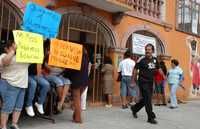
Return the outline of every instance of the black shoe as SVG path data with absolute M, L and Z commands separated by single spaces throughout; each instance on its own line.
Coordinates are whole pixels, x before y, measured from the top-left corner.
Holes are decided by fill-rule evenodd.
M 173 109 L 175 109 L 179 107 L 175 107 L 171 106 L 168 108 Z
M 158 122 L 154 119 L 148 119 L 147 123 L 148 122 L 152 124 L 157 124 Z
M 127 109 L 128 107 L 128 105 L 122 105 L 122 109 Z
M 155 113 L 153 111 L 152 113 L 152 118 L 155 119 L 156 117 Z
M 160 104 L 163 106 L 167 106 L 167 104 L 165 102 L 164 104 Z
M 137 114 L 134 110 L 134 106 L 130 106 L 132 107 L 130 108 L 132 112 L 132 114 L 134 118 L 138 118 Z
M 161 104 L 153 104 L 156 106 L 161 106 Z

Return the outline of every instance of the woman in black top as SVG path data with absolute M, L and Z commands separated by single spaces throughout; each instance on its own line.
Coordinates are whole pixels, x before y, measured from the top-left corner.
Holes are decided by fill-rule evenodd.
M 69 70 L 68 72 L 69 74 L 67 75 L 70 79 L 72 83 L 71 86 L 73 96 L 74 106 L 73 121 L 76 123 L 82 123 L 81 114 L 81 96 L 83 92 L 88 85 L 88 80 L 89 82 L 88 75 L 88 70 L 89 60 L 87 52 L 88 51 L 84 48 L 83 47 L 83 52 L 81 68 L 78 72 L 78 70 Z

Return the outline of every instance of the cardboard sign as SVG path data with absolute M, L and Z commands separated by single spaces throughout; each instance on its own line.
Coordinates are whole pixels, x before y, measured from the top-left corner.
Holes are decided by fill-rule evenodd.
M 27 63 L 37 63 L 42 64 L 44 56 L 43 47 L 43 39 L 42 35 L 37 34 L 29 32 L 26 32 L 18 30 L 14 30 L 13 33 L 15 42 L 17 46 L 16 55 L 16 62 Z
M 37 33 L 42 35 L 46 38 L 55 38 L 57 36 L 59 29 L 59 27 L 61 19 L 61 15 L 58 13 L 47 9 L 43 7 L 38 5 L 31 2 L 29 2 L 26 7 L 25 14 L 23 18 L 23 23 L 22 28 L 26 31 Z
M 52 39 L 51 42 L 50 51 L 49 60 L 48 64 L 54 66 L 68 68 L 78 70 L 80 70 L 81 67 L 83 46 L 79 44 L 74 43 L 60 40 L 56 39 Z

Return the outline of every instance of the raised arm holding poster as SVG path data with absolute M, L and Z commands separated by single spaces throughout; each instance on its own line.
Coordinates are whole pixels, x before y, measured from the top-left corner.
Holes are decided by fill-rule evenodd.
M 44 56 L 43 47 L 43 39 L 42 35 L 37 34 L 29 32 L 26 32 L 18 30 L 14 30 L 13 32 L 15 43 L 17 44 L 16 57 L 16 62 L 27 63 L 37 63 L 42 64 Z
M 78 70 L 80 70 L 82 61 L 83 46 L 79 44 L 74 43 L 61 40 L 56 39 L 52 39 L 51 41 L 50 50 L 49 60 L 48 64 L 54 66 L 68 68 Z
M 23 30 L 31 32 L 38 33 L 42 35 L 47 38 L 54 38 L 57 36 L 59 29 L 59 27 L 61 19 L 61 15 L 58 13 L 47 9 L 34 3 L 30 2 L 29 2 L 26 7 L 25 12 L 23 19 L 23 24 L 22 26 Z

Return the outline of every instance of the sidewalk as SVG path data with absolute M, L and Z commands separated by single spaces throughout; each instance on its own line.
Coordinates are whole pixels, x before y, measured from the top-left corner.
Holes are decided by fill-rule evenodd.
M 139 112 L 138 115 L 139 119 L 134 119 L 132 116 L 130 109 L 124 110 L 119 107 L 114 107 L 110 109 L 109 109 L 102 107 L 89 108 L 88 110 L 83 112 L 84 118 L 84 123 L 82 124 L 75 124 L 71 122 L 72 112 L 70 109 L 66 109 L 62 114 L 56 116 L 56 123 L 54 124 L 47 120 L 45 120 L 38 118 L 33 118 L 25 117 L 21 119 L 20 124 L 21 129 L 199 129 L 200 127 L 200 101 L 191 101 L 193 102 L 189 102 L 186 104 L 181 104 L 178 109 L 170 109 L 166 107 L 154 107 L 154 111 L 157 115 L 158 125 L 152 125 L 146 122 L 147 118 L 144 109 Z

